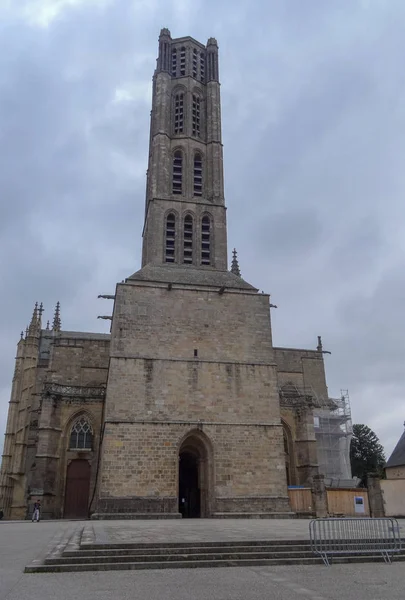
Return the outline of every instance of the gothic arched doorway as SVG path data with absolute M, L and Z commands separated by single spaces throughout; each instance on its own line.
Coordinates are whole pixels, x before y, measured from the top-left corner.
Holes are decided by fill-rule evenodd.
M 64 518 L 88 518 L 88 512 L 91 468 L 88 461 L 84 459 L 76 459 L 69 464 L 67 469 L 65 495 Z
M 181 444 L 179 450 L 179 511 L 183 518 L 193 518 L 206 517 L 210 515 L 210 484 L 212 464 L 212 454 L 208 438 L 201 431 L 194 431 L 187 435 Z
M 284 446 L 285 464 L 286 472 L 287 486 L 294 485 L 296 484 L 295 467 L 294 446 L 293 444 L 291 432 L 289 427 L 282 419 L 283 440 Z

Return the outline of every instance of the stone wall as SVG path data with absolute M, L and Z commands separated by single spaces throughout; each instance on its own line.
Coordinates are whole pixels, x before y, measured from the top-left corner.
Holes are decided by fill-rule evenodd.
M 114 512 L 122 504 L 124 510 L 145 510 L 145 498 L 151 498 L 150 510 L 155 512 L 158 506 L 177 511 L 178 461 L 181 438 L 195 427 L 202 427 L 212 449 L 211 513 L 288 510 L 283 447 L 280 418 L 276 368 L 272 361 L 268 296 L 249 292 L 244 293 L 182 287 L 171 288 L 150 283 L 118 284 L 113 320 L 110 369 L 106 402 L 106 427 L 103 445 L 98 511 Z
M 405 479 L 405 465 L 403 466 L 394 467 L 386 468 L 385 470 L 387 479 Z
M 280 386 L 290 382 L 302 388 L 311 388 L 319 398 L 328 398 L 328 391 L 326 383 L 325 367 L 322 352 L 315 350 L 310 350 L 274 347 L 274 356 L 277 366 L 279 382 Z

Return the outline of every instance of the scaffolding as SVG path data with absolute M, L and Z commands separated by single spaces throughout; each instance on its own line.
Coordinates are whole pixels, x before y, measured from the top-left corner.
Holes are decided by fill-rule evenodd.
M 317 445 L 319 472 L 324 475 L 327 487 L 353 487 L 357 486 L 357 480 L 352 479 L 350 461 L 350 444 L 352 436 L 352 427 L 350 403 L 348 390 L 341 390 L 341 395 L 339 399 L 329 398 L 327 404 L 314 408 L 314 426 Z

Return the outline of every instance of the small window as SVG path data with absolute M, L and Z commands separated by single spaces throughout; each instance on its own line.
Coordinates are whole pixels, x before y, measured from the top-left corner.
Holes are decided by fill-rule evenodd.
M 210 245 L 211 241 L 211 221 L 208 216 L 204 216 L 201 223 L 201 265 L 210 265 L 211 263 L 210 259 L 211 251 Z
M 176 77 L 177 71 L 177 50 L 174 48 L 172 51 L 172 58 L 171 73 L 173 77 Z
M 165 261 L 168 263 L 175 263 L 175 247 L 176 225 L 176 221 L 175 216 L 172 212 L 167 216 L 166 223 L 166 229 L 165 252 Z
M 200 97 L 193 94 L 192 101 L 192 135 L 196 137 L 200 137 Z
M 172 194 L 182 194 L 182 179 L 183 157 L 182 152 L 179 150 L 175 152 L 173 159 L 172 187 Z
M 193 51 L 193 64 L 192 62 L 193 76 L 195 78 L 197 78 L 197 74 L 198 58 L 197 50 L 195 48 Z
M 204 53 L 201 53 L 200 56 L 200 81 L 204 83 L 205 79 L 205 58 Z
M 186 72 L 186 51 L 185 47 L 182 47 L 180 50 L 180 76 L 185 76 Z
M 193 260 L 193 219 L 191 215 L 187 215 L 184 220 L 184 243 L 183 262 L 186 264 L 192 264 Z
M 193 175 L 194 185 L 194 196 L 202 196 L 202 159 L 201 154 L 197 153 L 194 156 L 194 171 Z
M 174 134 L 182 134 L 184 130 L 184 93 L 179 93 L 175 95 L 174 110 Z
M 319 416 L 314 416 L 314 426 L 315 428 L 319 428 L 320 426 L 320 420 Z
M 82 417 L 74 424 L 71 431 L 69 448 L 73 450 L 82 449 L 92 450 L 93 434 L 92 427 L 86 418 Z

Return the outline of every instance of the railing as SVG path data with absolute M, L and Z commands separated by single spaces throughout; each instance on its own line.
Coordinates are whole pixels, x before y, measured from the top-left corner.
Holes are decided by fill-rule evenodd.
M 311 546 L 313 552 L 321 557 L 325 565 L 330 566 L 333 556 L 354 554 L 352 555 L 381 554 L 387 564 L 391 562 L 391 555 L 401 551 L 401 540 L 398 520 L 390 518 L 319 518 L 311 521 L 309 526 Z

